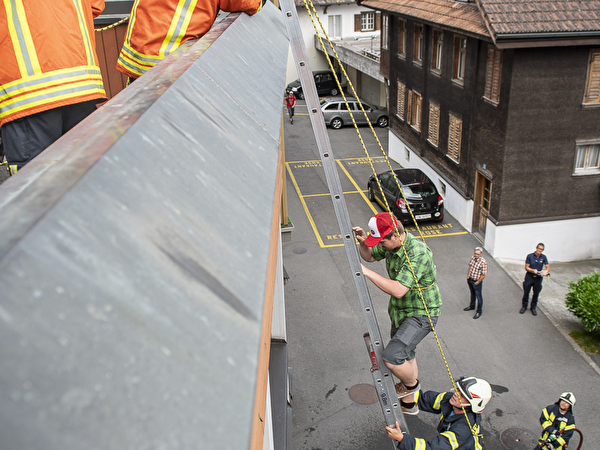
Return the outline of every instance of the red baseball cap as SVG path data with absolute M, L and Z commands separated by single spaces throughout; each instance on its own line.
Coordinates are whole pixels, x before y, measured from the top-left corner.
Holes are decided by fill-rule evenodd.
M 368 247 L 373 247 L 379 244 L 382 239 L 390 233 L 395 230 L 397 222 L 395 218 L 392 218 L 391 214 L 387 212 L 383 212 L 378 214 L 371 218 L 368 224 L 370 233 L 363 243 Z

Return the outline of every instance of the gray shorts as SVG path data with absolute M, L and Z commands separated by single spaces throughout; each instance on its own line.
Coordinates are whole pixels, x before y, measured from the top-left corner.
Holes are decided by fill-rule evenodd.
M 415 359 L 416 347 L 432 330 L 428 317 L 424 315 L 409 317 L 403 320 L 397 329 L 392 324 L 391 339 L 383 353 L 383 360 L 391 364 L 398 365 L 402 364 L 407 360 Z M 431 320 L 435 326 L 438 320 L 438 316 L 432 316 Z

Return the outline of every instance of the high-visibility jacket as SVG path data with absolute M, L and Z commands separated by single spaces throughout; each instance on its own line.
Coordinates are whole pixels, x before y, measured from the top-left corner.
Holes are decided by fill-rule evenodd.
M 556 431 L 556 440 L 554 446 L 555 449 L 559 450 L 563 449 L 565 445 L 567 445 L 573 434 L 575 429 L 575 423 L 571 408 L 564 414 L 561 413 L 558 403 L 556 404 L 550 405 L 543 409 L 540 418 L 540 422 L 543 428 L 543 432 L 538 442 L 541 446 L 552 433 Z
M 441 415 L 437 430 L 439 434 L 433 439 L 428 441 L 405 434 L 402 442 L 397 443 L 397 450 L 486 450 L 480 435 L 480 414 L 473 413 L 469 407 L 465 413 L 454 414 L 454 407 L 449 403 L 454 393 L 450 392 L 418 391 L 414 396 L 420 410 Z
M 106 98 L 95 48 L 93 18 L 101 13 L 104 8 L 104 0 L 3 0 L 0 10 L 0 126 L 13 120 L 55 108 L 91 100 Z
M 187 40 L 199 38 L 209 31 L 219 11 L 234 12 L 245 12 L 251 15 L 255 14 L 261 7 L 261 0 L 136 0 L 133 6 L 123 47 L 118 58 L 117 69 L 131 77 L 137 78 L 179 47 Z

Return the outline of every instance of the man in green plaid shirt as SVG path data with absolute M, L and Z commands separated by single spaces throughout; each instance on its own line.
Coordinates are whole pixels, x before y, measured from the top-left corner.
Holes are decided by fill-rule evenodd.
M 427 245 L 405 231 L 403 226 L 389 213 L 385 212 L 372 217 L 369 223 L 369 236 L 361 227 L 353 227 L 354 234 L 359 242 L 359 253 L 366 262 L 385 260 L 389 279 L 363 266 L 363 274 L 379 288 L 390 296 L 388 311 L 391 321 L 391 339 L 383 353 L 384 363 L 400 381 L 395 387 L 401 402 L 403 414 L 416 415 L 420 411 L 414 400 L 414 395 L 421 387 L 418 378 L 418 367 L 416 359 L 416 345 L 430 333 L 437 322 L 442 302 L 436 279 L 436 271 L 430 250 Z

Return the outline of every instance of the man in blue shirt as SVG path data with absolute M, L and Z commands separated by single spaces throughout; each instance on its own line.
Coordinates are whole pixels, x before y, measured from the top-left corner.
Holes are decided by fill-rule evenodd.
M 527 310 L 529 299 L 529 295 L 532 288 L 533 288 L 533 295 L 531 301 L 531 312 L 535 317 L 537 314 L 537 308 L 538 296 L 542 289 L 542 281 L 544 276 L 548 275 L 549 271 L 549 264 L 546 256 L 542 253 L 545 247 L 543 243 L 537 244 L 535 252 L 527 255 L 525 266 L 526 274 L 523 284 L 523 288 L 524 292 L 522 300 L 522 307 L 519 314 L 523 314 Z

